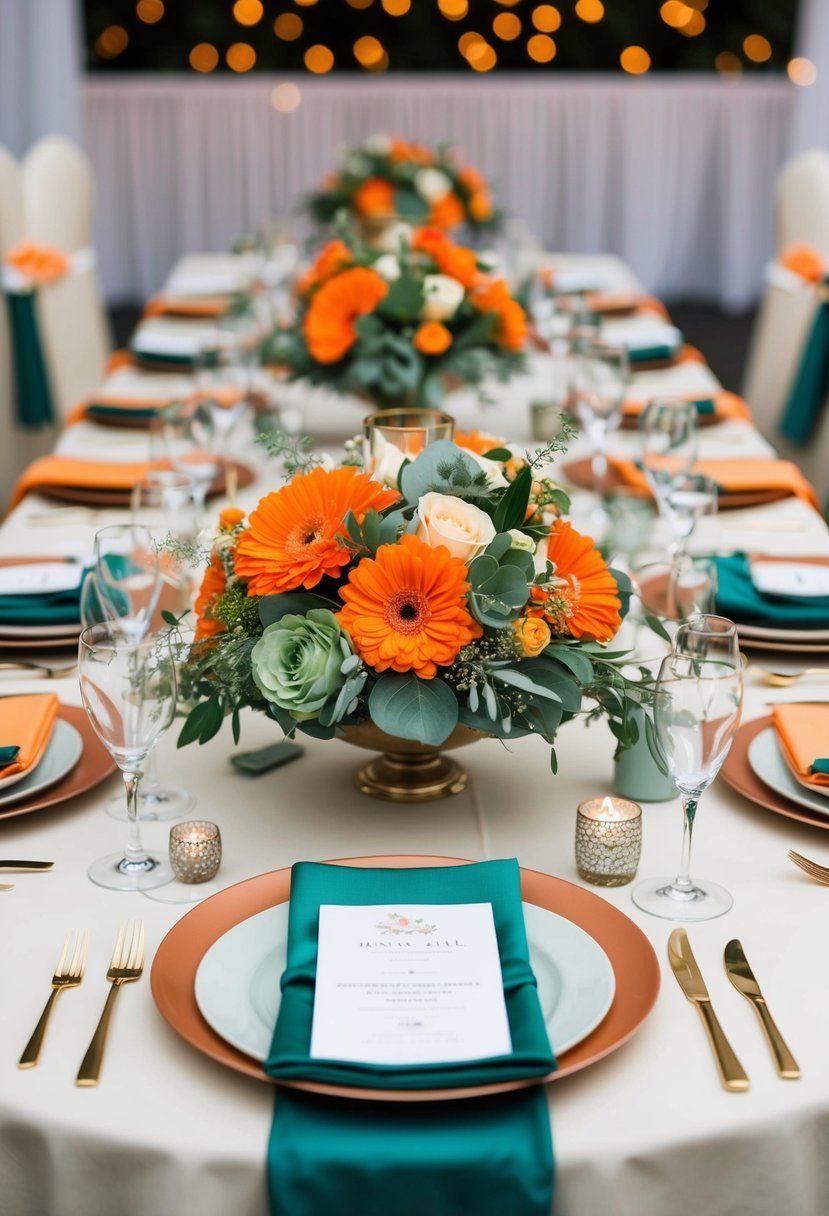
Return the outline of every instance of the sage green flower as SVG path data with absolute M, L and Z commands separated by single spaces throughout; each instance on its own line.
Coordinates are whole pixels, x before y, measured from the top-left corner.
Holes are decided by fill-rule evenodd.
M 328 700 L 338 694 L 348 679 L 349 665 L 346 661 L 353 656 L 350 644 L 333 613 L 326 609 L 311 609 L 304 615 L 288 614 L 267 627 L 252 651 L 252 667 L 255 683 L 265 697 L 300 721 L 317 718 Z

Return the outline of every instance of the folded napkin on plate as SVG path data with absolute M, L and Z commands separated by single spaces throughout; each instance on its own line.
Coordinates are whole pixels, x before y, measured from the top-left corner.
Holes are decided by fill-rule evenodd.
M 821 792 L 828 792 L 829 782 L 829 702 L 777 704 L 773 706 L 773 724 L 784 757 L 794 776 L 803 784 L 821 787 Z
M 89 461 L 62 455 L 49 455 L 34 461 L 21 475 L 11 495 L 9 510 L 15 507 L 29 492 L 48 487 L 66 487 L 129 492 L 137 482 L 145 478 L 150 469 L 156 467 L 152 462 L 124 463 L 99 461 Z
M 802 499 L 819 511 L 819 505 L 813 488 L 793 462 L 771 458 L 719 459 L 699 460 L 693 467 L 693 472 L 710 477 L 723 493 L 744 493 L 770 490 L 785 491 L 787 495 Z M 649 485 L 644 471 L 632 461 L 616 457 L 609 457 L 609 465 L 627 485 L 648 491 Z
M 286 970 L 282 978 L 282 1002 L 265 1071 L 279 1080 L 304 1080 L 381 1090 L 465 1087 L 516 1079 L 540 1079 L 555 1067 L 531 970 L 523 920 L 518 863 L 513 860 L 441 868 L 370 870 L 301 862 L 293 867 Z M 321 1211 L 402 1216 L 454 1216 L 464 1210 L 480 1215 L 547 1216 L 551 1202 L 553 1166 L 546 1095 L 542 1086 L 534 1085 L 508 1093 L 442 1103 L 359 1101 L 279 1089 L 268 1156 L 273 1216 L 310 1216 Z M 360 905 L 384 903 L 492 903 L 513 1051 L 507 1056 L 446 1064 L 389 1066 L 310 1058 L 320 904 Z
M 62 590 L 16 594 L 0 594 L 0 624 L 17 625 L 63 624 L 72 625 L 80 622 L 80 602 L 83 577 L 82 575 L 76 587 Z
M 31 769 L 40 761 L 53 732 L 59 703 L 56 694 L 34 694 L 0 698 L 0 742 L 4 748 L 18 748 L 16 756 L 0 770 L 0 779 Z
M 699 416 L 708 416 L 715 415 L 722 420 L 733 419 L 751 421 L 751 413 L 747 404 L 736 394 L 726 391 L 721 391 L 712 396 L 686 396 L 682 394 L 676 395 L 692 402 Z M 623 408 L 623 415 L 630 417 L 639 417 L 650 401 L 633 399 L 625 402 Z
M 829 626 L 829 596 L 804 596 L 773 594 L 759 590 L 752 579 L 750 561 L 747 555 L 739 553 L 730 556 L 714 558 L 717 571 L 717 612 L 739 624 L 752 625 L 764 625 L 795 629 L 817 629 Z
M 211 318 L 220 317 L 227 313 L 232 305 L 232 297 L 227 295 L 203 296 L 181 296 L 162 294 L 148 301 L 144 309 L 144 317 L 167 316 L 190 318 Z

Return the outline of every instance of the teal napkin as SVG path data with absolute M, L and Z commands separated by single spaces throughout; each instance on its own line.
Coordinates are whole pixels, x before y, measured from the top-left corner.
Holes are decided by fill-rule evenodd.
M 458 867 L 369 870 L 301 862 L 293 867 L 286 970 L 282 978 L 282 1002 L 265 1071 L 271 1076 L 383 1089 L 413 1089 L 476 1085 L 508 1079 L 542 1077 L 556 1067 L 540 1009 L 526 941 L 517 862 L 513 859 Z M 540 1084 L 507 1093 L 441 1102 L 360 1101 L 279 1088 L 267 1158 L 272 1216 L 425 1216 L 455 1216 L 468 1212 L 477 1216 L 548 1216 L 552 1201 L 553 1159 L 546 1094 Z M 513 1051 L 509 1056 L 452 1064 L 393 1067 L 309 1058 L 320 907 L 321 903 L 351 905 L 415 903 L 492 903 Z
M 80 604 L 82 581 L 78 587 L 70 590 L 51 592 L 40 594 L 10 595 L 0 595 L 0 623 L 16 625 L 31 624 L 77 624 L 80 620 Z
M 820 758 L 814 760 L 810 766 L 810 772 L 816 774 L 829 774 L 829 758 Z
M 642 363 L 672 360 L 678 355 L 678 347 L 660 344 L 648 347 L 628 348 L 628 357 L 631 365 Z
M 751 579 L 749 560 L 745 554 L 736 554 L 731 556 L 714 558 L 717 571 L 717 612 L 739 623 L 808 629 L 827 627 L 829 620 L 829 597 L 801 597 L 774 595 L 759 592 Z
M 6 296 L 11 334 L 15 387 L 17 420 L 22 427 L 32 429 L 52 424 L 55 418 L 51 387 L 42 347 L 36 310 L 36 292 L 30 291 L 17 294 L 9 292 Z
M 20 749 L 18 745 L 10 745 L 8 746 L 0 746 L 0 769 L 15 762 L 17 759 Z
M 163 406 L 154 406 L 127 408 L 101 402 L 89 401 L 86 406 L 86 414 L 91 417 L 103 417 L 122 418 L 126 417 L 137 420 L 151 420 L 157 417 L 163 410 Z
M 809 440 L 820 418 L 829 389 L 829 302 L 822 301 L 818 305 L 811 331 L 807 339 L 801 359 L 778 427 L 782 435 L 793 443 L 802 446 Z
M 138 346 L 133 346 L 132 351 L 135 358 L 143 365 L 150 367 L 157 366 L 161 368 L 180 367 L 189 369 L 193 367 L 195 362 L 195 356 L 191 355 L 178 353 L 172 354 L 143 349 Z

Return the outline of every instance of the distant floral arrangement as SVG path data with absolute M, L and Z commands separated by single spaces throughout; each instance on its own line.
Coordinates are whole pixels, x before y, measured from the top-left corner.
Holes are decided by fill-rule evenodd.
M 490 374 L 503 381 L 524 367 L 523 349 L 527 332 L 526 315 L 503 280 L 492 276 L 471 249 L 456 244 L 437 228 L 410 229 L 400 225 L 388 249 L 376 249 L 350 238 L 334 240 L 325 245 L 311 268 L 297 283 L 297 309 L 293 324 L 274 333 L 267 357 L 290 368 L 294 376 L 371 398 L 382 405 L 405 404 L 440 409 L 449 380 L 476 385 Z
M 341 211 L 363 220 L 401 218 L 413 224 L 426 224 L 446 230 L 465 224 L 474 229 L 497 226 L 502 216 L 494 207 L 490 189 L 485 179 L 474 168 L 459 165 L 449 148 L 443 145 L 435 149 L 377 133 L 363 143 L 344 149 L 341 168 L 327 176 L 318 190 L 307 196 L 307 206 L 313 218 L 322 223 L 331 223 Z

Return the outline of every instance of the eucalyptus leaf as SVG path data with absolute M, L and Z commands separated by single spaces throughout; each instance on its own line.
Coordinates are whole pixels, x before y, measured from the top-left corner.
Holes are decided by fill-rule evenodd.
M 311 609 L 322 608 L 335 612 L 339 611 L 341 605 L 318 594 L 307 592 L 289 592 L 281 594 L 263 597 L 259 604 L 259 614 L 261 623 L 265 627 L 278 621 L 287 614 L 304 615 Z
M 369 709 L 372 720 L 379 728 L 394 736 L 436 746 L 442 743 L 451 733 L 458 721 L 458 702 L 450 687 L 437 677 L 426 681 L 411 673 L 387 673 L 380 676 L 370 692 Z

